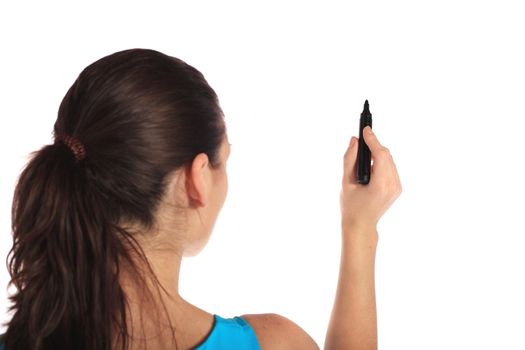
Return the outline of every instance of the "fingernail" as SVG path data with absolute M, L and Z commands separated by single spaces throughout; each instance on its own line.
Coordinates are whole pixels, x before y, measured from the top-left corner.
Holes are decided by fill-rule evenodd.
M 356 142 L 356 138 L 354 137 L 351 138 L 350 147 L 353 147 Z
M 373 134 L 372 128 L 368 128 L 368 132 L 369 134 Z

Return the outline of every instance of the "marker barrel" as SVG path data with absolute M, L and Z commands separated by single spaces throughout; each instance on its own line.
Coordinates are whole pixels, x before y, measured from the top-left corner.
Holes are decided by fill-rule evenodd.
M 361 184 L 368 184 L 370 180 L 371 156 L 371 152 L 369 148 L 364 140 L 363 134 L 363 130 L 367 125 L 372 127 L 372 116 L 369 109 L 368 101 L 366 101 L 365 106 L 360 118 L 359 135 L 359 139 L 357 161 L 357 182 Z

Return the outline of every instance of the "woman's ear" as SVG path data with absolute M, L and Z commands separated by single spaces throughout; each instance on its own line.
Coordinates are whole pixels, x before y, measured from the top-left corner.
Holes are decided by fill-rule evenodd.
M 186 179 L 186 186 L 188 195 L 197 205 L 202 207 L 206 206 L 208 199 L 208 185 L 207 183 L 209 174 L 208 163 L 208 156 L 204 153 L 199 153 L 194 159 L 191 165 L 187 170 Z

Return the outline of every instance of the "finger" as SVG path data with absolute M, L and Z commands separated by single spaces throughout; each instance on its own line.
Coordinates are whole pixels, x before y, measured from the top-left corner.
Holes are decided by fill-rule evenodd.
M 363 136 L 364 140 L 372 153 L 375 151 L 376 155 L 382 148 L 384 148 L 380 143 L 375 134 L 370 126 L 366 126 L 363 130 Z
M 352 136 L 350 144 L 346 151 L 344 155 L 344 164 L 343 179 L 343 183 L 351 183 L 356 184 L 357 180 L 355 175 L 356 167 L 355 169 L 356 164 L 358 144 L 358 138 Z
M 389 154 L 389 150 L 380 143 L 376 135 L 372 130 L 370 126 L 366 126 L 363 130 L 363 137 L 365 142 L 370 150 L 371 154 L 371 158 L 374 164 L 378 163 L 378 165 L 384 162 L 384 156 Z

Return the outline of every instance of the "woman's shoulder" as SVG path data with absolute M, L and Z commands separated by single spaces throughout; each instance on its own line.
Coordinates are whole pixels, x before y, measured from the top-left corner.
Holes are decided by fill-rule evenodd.
M 247 321 L 256 334 L 261 349 L 286 350 L 319 350 L 319 347 L 308 333 L 307 333 L 298 325 L 289 319 L 281 315 L 273 313 L 268 313 L 264 314 L 249 314 L 241 315 L 242 318 Z

